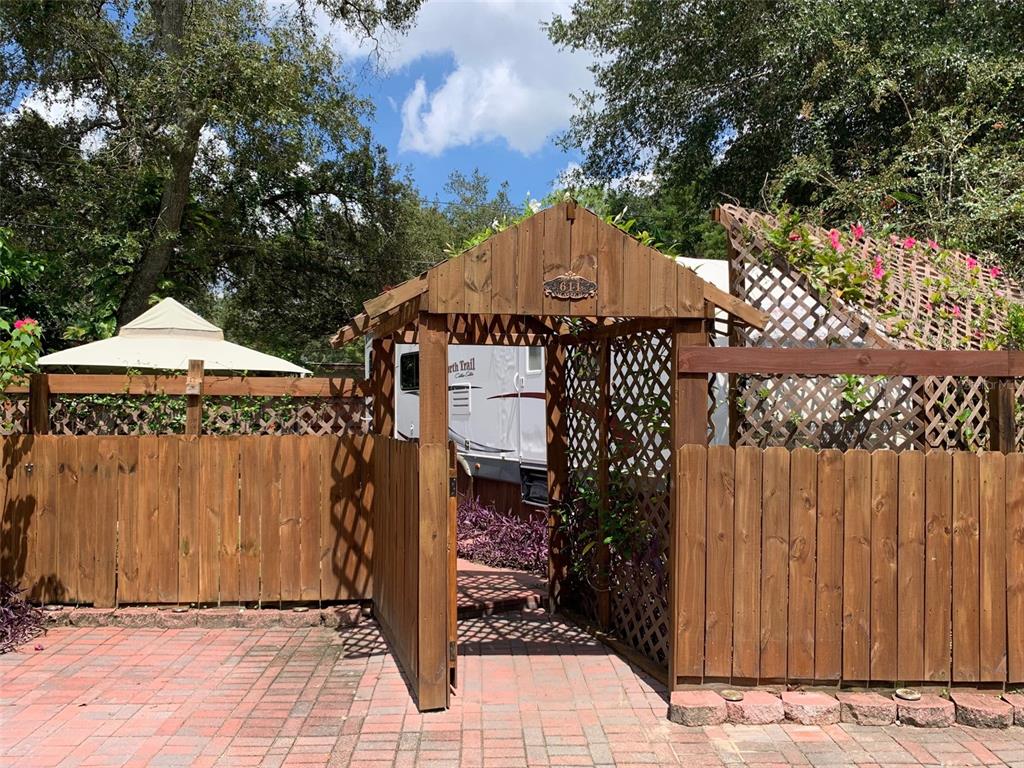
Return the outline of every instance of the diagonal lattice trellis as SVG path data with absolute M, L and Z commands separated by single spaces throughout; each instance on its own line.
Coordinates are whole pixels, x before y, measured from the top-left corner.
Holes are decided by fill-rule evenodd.
M 204 434 L 299 435 L 324 435 L 361 433 L 366 430 L 366 409 L 364 397 L 318 398 L 282 397 L 208 397 L 203 400 L 202 430 Z M 183 398 L 160 396 L 85 396 L 61 395 L 50 399 L 50 433 L 61 435 L 131 435 L 174 434 L 185 432 L 185 402 Z M 0 428 L 0 434 L 27 432 L 28 398 L 12 398 L 4 403 L 4 415 Z
M 981 378 L 951 377 L 872 377 L 736 376 L 730 385 L 735 417 L 729 441 L 735 445 L 813 447 L 974 450 L 988 446 L 988 384 Z M 732 290 L 737 297 L 767 313 L 769 322 L 763 331 L 738 324 L 733 330 L 732 346 L 791 347 L 917 347 L 904 335 L 889 335 L 883 318 L 873 315 L 871 295 L 864 306 L 850 307 L 834 297 L 823 300 L 799 271 L 769 254 L 761 230 L 776 226 L 776 220 L 767 215 L 730 205 L 723 208 L 731 246 L 730 266 Z M 941 274 L 922 254 L 868 239 L 865 253 L 880 254 L 892 273 L 901 316 L 930 349 L 974 348 L 969 315 L 951 323 L 928 311 L 928 284 Z M 999 287 L 1011 298 L 1021 300 L 1021 288 L 1006 276 L 994 277 L 982 271 L 976 278 Z M 1024 450 L 1024 380 L 1017 387 L 1017 445 Z

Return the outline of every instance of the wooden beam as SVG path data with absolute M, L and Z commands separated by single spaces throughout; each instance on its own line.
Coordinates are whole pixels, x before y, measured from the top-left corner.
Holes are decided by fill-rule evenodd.
M 31 434 L 49 434 L 49 402 L 50 390 L 48 373 L 35 373 L 30 375 L 29 384 L 29 421 Z
M 428 283 L 427 274 L 423 273 L 365 302 L 363 306 L 366 314 L 372 319 L 387 312 L 403 303 L 424 293 L 428 290 Z
M 389 336 L 403 329 L 416 320 L 421 307 L 421 297 L 417 296 L 394 308 L 386 314 L 371 322 L 370 331 L 375 336 L 381 338 Z
M 348 325 L 342 327 L 330 340 L 331 346 L 337 348 L 345 345 L 366 334 L 370 329 L 370 317 L 365 312 L 356 315 Z
M 568 345 L 603 340 L 630 334 L 656 329 L 672 327 L 677 321 L 673 318 L 664 317 L 652 318 L 643 317 L 630 319 L 603 325 L 599 325 L 585 329 L 577 333 L 564 333 L 559 338 L 560 342 Z
M 763 330 L 767 324 L 768 320 L 767 314 L 755 308 L 738 298 L 718 288 L 709 282 L 704 281 L 704 299 L 732 316 L 741 320 L 749 325 Z
M 422 312 L 419 317 L 419 403 L 420 423 L 419 442 L 420 460 L 419 477 L 418 618 L 418 705 L 420 711 L 447 708 L 449 694 L 448 631 L 447 607 L 449 603 L 449 591 L 456 586 L 448 583 L 448 386 L 446 317 Z
M 1024 376 L 1024 352 L 1016 351 L 904 350 L 880 349 L 797 348 L 721 348 L 679 349 L 678 368 L 680 373 L 708 373 L 825 375 L 940 376 L 1016 377 Z
M 673 365 L 670 438 L 671 458 L 669 546 L 669 632 L 668 687 L 675 691 L 681 678 L 695 680 L 703 677 L 705 597 L 706 513 L 702 503 L 706 496 L 702 487 L 698 492 L 693 486 L 695 482 L 693 445 L 706 446 L 708 441 L 708 406 L 707 373 L 680 372 L 678 362 L 687 350 L 707 348 L 708 336 L 704 322 L 685 321 L 673 335 Z
M 204 370 L 204 360 L 190 359 L 185 384 L 186 410 L 185 435 L 201 435 L 202 405 Z
M 990 438 L 989 450 L 1004 453 L 1013 453 L 1016 446 L 1015 391 L 1015 381 L 1011 378 L 995 378 L 988 381 L 988 397 L 989 417 L 988 421 Z
M 204 394 L 211 396 L 225 396 L 358 397 L 369 393 L 366 381 L 331 377 L 248 377 L 204 375 Z M 105 374 L 47 374 L 50 394 L 167 395 L 185 395 L 187 376 Z M 28 394 L 30 387 L 15 386 L 6 388 L 7 394 Z
M 610 403 L 610 342 L 605 338 L 599 343 L 598 354 L 597 385 L 597 487 L 599 503 L 598 537 L 596 550 L 597 580 L 596 589 L 598 626 L 606 632 L 611 626 L 611 610 L 610 587 L 611 554 L 609 544 L 605 542 L 609 517 L 610 469 L 609 443 Z

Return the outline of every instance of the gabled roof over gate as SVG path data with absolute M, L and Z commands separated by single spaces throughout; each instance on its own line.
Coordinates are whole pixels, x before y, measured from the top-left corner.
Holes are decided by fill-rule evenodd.
M 582 206 L 569 202 L 552 206 L 497 234 L 452 259 L 439 263 L 422 274 L 364 303 L 364 311 L 338 332 L 331 342 L 337 347 L 367 333 L 386 335 L 406 326 L 421 311 L 440 314 L 602 318 L 706 318 L 711 308 L 719 308 L 742 322 L 759 328 L 765 325 L 766 315 L 705 281 L 673 258 L 646 246 Z

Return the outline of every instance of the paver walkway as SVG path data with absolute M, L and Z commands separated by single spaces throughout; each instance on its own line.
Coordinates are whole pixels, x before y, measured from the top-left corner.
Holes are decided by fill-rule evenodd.
M 1024 728 L 992 733 L 959 728 L 936 731 L 897 728 L 771 726 L 688 729 L 668 723 L 663 690 L 574 627 L 540 613 L 491 617 L 462 622 L 461 688 L 448 712 L 420 716 L 412 705 L 403 679 L 372 622 L 339 632 L 330 629 L 208 630 L 57 629 L 40 641 L 44 649 L 0 656 L 0 766 L 206 766 L 279 765 L 401 766 L 646 765 L 798 764 L 803 765 L 879 764 L 1024 765 Z

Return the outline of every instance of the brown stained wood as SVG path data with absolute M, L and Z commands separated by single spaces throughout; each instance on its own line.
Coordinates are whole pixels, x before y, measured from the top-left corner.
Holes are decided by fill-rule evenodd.
M 817 480 L 817 557 L 815 613 L 815 679 L 820 680 L 839 680 L 842 675 L 844 515 L 845 503 L 844 454 L 838 450 L 828 449 L 818 453 Z
M 699 316 L 704 314 L 705 302 L 703 286 L 705 282 L 691 270 L 678 264 L 673 261 L 676 283 L 676 304 L 671 314 L 679 316 Z
M 261 503 L 267 492 L 262 483 L 261 454 L 272 438 L 257 436 L 241 436 L 238 441 L 239 453 L 239 592 L 241 601 L 247 603 L 257 603 L 261 600 L 260 587 L 261 537 L 260 523 L 261 517 Z
M 78 455 L 79 440 L 57 439 L 56 444 L 57 500 L 58 548 L 56 588 L 56 602 L 77 604 L 80 595 L 79 570 L 80 517 L 84 504 L 79 500 L 78 485 L 80 466 Z M 0 466 L 0 493 L 2 493 L 5 474 Z
M 873 681 L 897 681 L 898 629 L 905 624 L 898 612 L 898 584 L 897 557 L 898 535 L 898 455 L 888 449 L 871 453 L 871 545 L 870 638 L 871 642 L 870 677 Z
M 768 315 L 720 289 L 709 282 L 702 282 L 702 287 L 704 300 L 730 315 L 735 319 L 755 328 L 764 329 L 768 321 Z M 683 311 L 682 305 L 679 312 Z
M 282 543 L 281 538 L 282 502 L 282 471 L 284 437 L 268 437 L 263 439 L 265 447 L 259 458 L 260 516 L 260 550 L 262 557 L 260 565 L 260 578 L 261 582 L 260 599 L 262 605 L 274 606 L 282 604 Z
M 624 256 L 625 240 L 617 229 L 612 227 L 598 227 L 598 269 L 597 276 L 598 294 L 597 315 L 608 317 L 618 317 L 624 315 Z
M 219 492 L 220 534 L 219 547 L 220 603 L 236 603 L 240 600 L 239 585 L 239 566 L 238 469 L 239 456 L 238 451 L 238 437 L 226 436 L 217 442 L 222 455 L 220 461 L 221 474 L 219 480 Z
M 119 561 L 118 590 L 119 601 L 126 604 L 137 603 L 152 599 L 147 594 L 146 585 L 152 584 L 156 567 L 147 548 L 155 539 L 155 522 L 159 512 L 159 436 L 144 436 L 135 438 L 137 461 L 133 484 L 126 483 L 120 490 L 119 507 L 119 538 L 118 557 Z
M 1009 453 L 1014 450 L 1016 441 L 1016 410 L 1015 381 L 1011 378 L 997 378 L 989 381 L 988 394 L 987 398 L 989 411 L 989 450 L 1005 453 Z
M 197 602 L 199 593 L 199 567 L 200 557 L 197 550 L 200 542 L 200 530 L 203 508 L 201 493 L 201 480 L 199 438 L 193 437 L 183 437 L 177 441 L 178 485 L 178 532 L 176 541 L 178 562 L 178 602 L 184 604 Z
M 202 403 L 204 368 L 204 360 L 189 359 L 185 386 L 186 402 L 185 434 L 192 435 L 200 435 L 202 426 Z
M 199 541 L 196 549 L 199 560 L 199 603 L 204 604 L 217 604 L 219 600 L 220 559 L 219 555 L 221 520 L 219 505 L 221 489 L 221 469 L 222 457 L 218 441 L 199 439 L 198 443 L 200 454 L 200 500 Z
M 1007 666 L 1007 625 L 1006 621 L 1007 589 L 1006 532 L 1006 460 L 1003 453 L 984 453 L 979 457 L 980 487 L 980 505 L 979 509 L 980 537 L 979 564 L 980 570 L 979 633 L 979 680 L 985 682 L 1002 682 L 1006 680 Z
M 57 463 L 57 443 L 52 436 L 39 435 L 34 439 L 33 461 L 34 493 L 36 498 L 35 511 L 31 525 L 35 529 L 36 551 L 33 558 L 34 580 L 26 580 L 21 586 L 29 588 L 31 600 L 43 603 L 54 602 L 58 599 L 58 573 L 57 569 L 59 538 L 59 528 L 56 461 Z
M 953 468 L 952 595 L 953 617 L 952 651 L 953 679 L 959 682 L 977 682 L 980 676 L 979 607 L 980 585 L 979 581 L 980 553 L 979 506 L 979 461 L 976 455 L 958 451 L 953 456 Z
M 301 437 L 288 435 L 281 438 L 281 481 L 279 517 L 280 565 L 280 580 L 281 602 L 292 602 L 301 600 L 301 511 L 302 491 L 300 465 L 301 461 Z
M 701 678 L 704 673 L 705 590 L 707 492 L 707 448 L 699 445 L 681 445 L 676 448 L 674 483 L 679 487 L 674 502 L 671 550 L 675 551 L 676 589 L 672 598 L 676 607 L 674 632 L 671 645 L 674 662 L 673 668 L 674 683 L 681 678 Z
M 569 268 L 572 272 L 596 283 L 598 279 L 598 228 L 603 222 L 585 209 L 579 208 L 577 217 L 571 222 Z M 573 313 L 581 315 L 597 315 L 598 298 L 596 295 L 590 298 L 572 301 Z
M 158 491 L 157 496 L 157 515 L 155 535 L 155 557 L 157 575 L 154 581 L 155 596 L 152 601 L 165 604 L 178 602 L 178 562 L 177 551 L 175 545 L 179 528 L 179 489 L 178 466 L 178 444 L 182 437 L 175 435 L 162 440 L 159 447 Z
M 559 505 L 565 502 L 568 482 L 567 409 L 564 384 L 566 357 L 566 347 L 552 340 L 545 349 L 545 422 L 547 453 L 547 483 L 549 504 L 548 521 L 548 590 L 549 610 L 553 611 L 560 607 L 563 587 L 568 576 L 570 564 L 565 554 L 567 546 L 566 535 L 560 524 Z
M 369 300 L 364 303 L 364 310 L 369 317 L 374 318 L 393 309 L 409 300 L 426 292 L 429 286 L 426 274 L 421 274 Z
M 372 402 L 371 406 L 372 422 L 371 430 L 378 434 L 392 436 L 394 432 L 395 409 L 396 367 L 395 342 L 391 339 L 374 339 L 371 345 L 371 360 Z
M 99 437 L 98 442 L 98 459 L 94 497 L 96 502 L 95 515 L 95 540 L 92 602 L 95 607 L 113 607 L 116 603 L 116 552 L 119 474 L 122 466 L 128 466 L 121 461 L 120 452 L 128 445 L 122 437 Z M 131 454 L 126 450 L 126 456 Z
M 512 227 L 491 239 L 491 276 L 490 313 L 516 315 L 519 311 L 517 297 L 518 227 Z
M 298 377 L 288 376 L 266 377 L 230 376 L 205 374 L 203 381 L 203 393 L 212 396 L 283 396 L 306 397 L 355 397 L 368 393 L 368 382 L 338 377 Z M 177 395 L 184 396 L 188 377 L 183 375 L 65 374 L 47 374 L 51 394 Z M 26 387 L 12 386 L 5 391 L 12 394 L 25 393 Z
M 658 317 L 677 317 L 677 309 L 676 282 L 680 268 L 673 258 L 665 256 L 652 249 L 646 249 L 646 257 L 650 263 L 650 304 L 648 314 Z
M 301 541 L 300 550 L 300 584 L 299 599 L 307 602 L 320 600 L 320 568 L 321 552 L 320 535 L 321 501 L 320 497 L 321 443 L 320 439 L 304 440 L 300 443 L 300 462 L 298 467 L 300 475 L 300 520 L 299 529 Z
M 370 516 L 361 501 L 362 459 L 365 436 L 321 437 L 325 443 L 323 460 L 322 505 L 324 516 L 321 526 L 321 591 L 323 601 L 368 598 L 372 595 L 371 572 L 373 552 L 373 540 Z
M 754 680 L 760 678 L 761 555 L 762 450 L 744 445 L 735 449 L 735 512 L 733 646 L 733 677 Z
M 815 611 L 817 544 L 817 454 L 812 449 L 798 448 L 792 452 L 790 460 L 790 510 L 788 624 L 788 679 L 809 679 L 815 678 Z
M 570 268 L 570 240 L 571 224 L 566 218 L 563 206 L 556 206 L 540 213 L 544 220 L 543 249 L 543 281 L 547 281 L 568 272 Z M 551 297 L 545 294 L 543 300 L 544 314 L 554 316 L 574 314 L 572 307 L 573 303 L 568 300 Z
M 871 457 L 868 452 L 858 449 L 846 452 L 844 465 L 843 644 L 843 678 L 848 681 L 867 681 L 870 676 L 870 608 L 871 554 L 870 550 L 871 520 Z
M 544 311 L 543 283 L 545 279 L 543 252 L 545 217 L 536 215 L 526 219 L 518 226 L 517 247 L 517 308 L 519 314 L 542 315 Z
M 443 316 L 423 313 L 419 319 L 419 374 L 420 378 L 419 397 L 420 422 L 419 429 L 419 439 L 422 444 L 446 444 L 448 439 L 448 386 L 446 320 Z
M 29 375 L 29 426 L 33 435 L 46 435 L 49 431 L 49 400 L 50 394 L 49 375 L 44 373 L 34 373 Z
M 79 438 L 79 449 L 78 501 L 80 505 L 76 516 L 79 527 L 79 557 L 78 561 L 79 603 L 92 604 L 94 600 L 95 588 L 96 556 L 101 519 L 98 505 L 101 501 L 98 497 L 100 464 L 100 442 L 103 438 L 96 436 Z
M 464 311 L 468 313 L 491 313 L 492 271 L 491 248 L 490 243 L 484 243 L 471 249 L 462 255 L 464 271 L 464 286 L 465 304 Z
M 1006 520 L 1006 599 L 1007 621 L 1007 679 L 1010 684 L 1024 683 L 1024 454 L 1015 453 L 1007 456 L 1005 468 Z
M 897 679 L 903 681 L 922 681 L 926 679 L 924 660 L 925 610 L 925 454 L 917 451 L 906 451 L 899 454 L 898 465 L 899 478 L 898 499 L 898 543 L 897 562 L 898 584 L 897 599 L 899 622 L 897 629 L 898 639 Z
M 763 464 L 761 600 L 760 671 L 761 679 L 785 679 L 787 675 L 788 591 L 790 476 L 790 454 L 786 449 L 774 447 L 765 450 Z
M 951 651 L 950 642 L 952 627 L 951 603 L 952 567 L 952 503 L 953 475 L 951 454 L 940 451 L 931 451 L 926 454 L 925 546 L 925 621 L 924 632 L 925 654 L 925 680 L 935 682 L 949 682 L 951 673 Z
M 728 678 L 732 673 L 734 541 L 735 473 L 735 451 L 729 446 L 712 446 L 707 449 L 707 554 L 706 577 L 707 591 L 706 606 L 705 657 L 705 676 Z
M 995 351 L 917 350 L 862 348 L 802 348 L 798 349 L 745 347 L 739 348 L 714 347 L 710 348 L 680 351 L 679 372 L 710 373 L 740 373 L 819 375 L 839 375 L 844 374 L 898 376 L 1024 376 L 1024 352 Z
M 647 258 L 643 246 L 632 238 L 626 237 L 624 242 L 623 255 L 623 314 L 627 316 L 648 316 L 651 302 L 650 286 L 651 272 L 651 260 Z
M 418 630 L 418 706 L 421 711 L 435 710 L 447 707 L 449 690 L 447 645 L 448 639 L 448 620 L 446 608 L 448 604 L 447 551 L 448 544 L 447 495 L 447 443 L 420 443 L 418 569 L 418 605 L 416 622 Z

